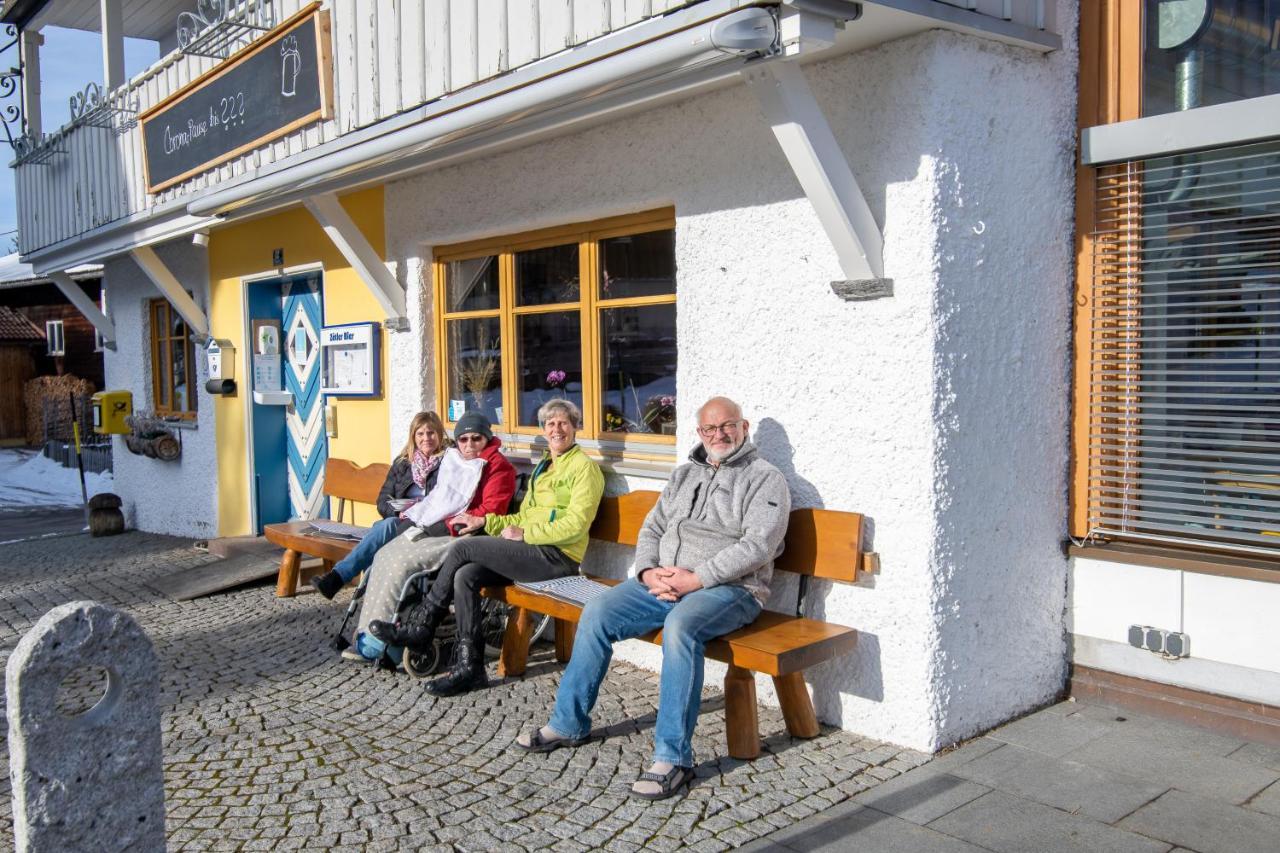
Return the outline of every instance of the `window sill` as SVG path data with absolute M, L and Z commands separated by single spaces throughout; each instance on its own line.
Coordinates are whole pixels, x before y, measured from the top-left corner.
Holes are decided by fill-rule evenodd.
M 1067 555 L 1112 562 L 1161 568 L 1272 583 L 1280 583 L 1280 561 L 1237 556 L 1215 552 L 1146 545 L 1128 542 L 1112 542 L 1104 544 L 1068 545 Z
M 674 445 L 648 443 L 644 444 L 592 439 L 580 439 L 577 443 L 592 460 L 597 462 L 606 473 L 614 474 L 667 479 L 681 459 Z M 504 452 L 516 462 L 526 462 L 531 466 L 537 462 L 545 451 L 546 443 L 541 437 L 534 439 L 527 435 L 500 433 L 494 433 L 502 439 Z
M 180 415 L 157 413 L 156 418 L 169 428 L 184 430 L 198 430 L 198 423 L 196 415 Z

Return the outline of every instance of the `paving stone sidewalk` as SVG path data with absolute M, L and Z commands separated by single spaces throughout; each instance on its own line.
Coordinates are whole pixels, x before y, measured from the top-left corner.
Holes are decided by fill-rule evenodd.
M 1066 701 L 1016 720 L 873 789 L 742 848 L 749 853 L 859 850 L 880 853 L 1009 853 L 1065 851 L 1084 853 L 1275 853 L 1280 850 L 1280 746 L 1268 746 L 1108 706 Z
M 22 634 L 51 607 L 71 600 L 92 599 L 128 610 L 152 637 L 162 662 L 168 845 L 174 850 L 399 849 L 724 850 L 793 825 L 926 762 L 928 756 L 828 729 L 811 741 L 791 739 L 777 711 L 761 710 L 765 754 L 752 763 L 725 757 L 723 700 L 718 690 L 707 689 L 696 740 L 698 780 L 686 798 L 651 804 L 628 799 L 627 788 L 648 758 L 658 690 L 653 674 L 622 664 L 615 665 L 602 690 L 595 721 L 605 737 L 583 748 L 529 756 L 511 747 L 521 728 L 547 718 L 561 671 L 546 648 L 534 655 L 525 679 L 504 681 L 463 698 L 435 700 L 410 678 L 340 661 L 327 645 L 342 616 L 349 591 L 334 605 L 308 590 L 293 599 L 276 599 L 268 585 L 177 604 L 148 586 L 158 577 L 211 560 L 184 540 L 133 532 L 104 540 L 75 536 L 0 546 L 0 656 L 6 661 Z M 13 844 L 7 749 L 0 795 L 0 846 Z

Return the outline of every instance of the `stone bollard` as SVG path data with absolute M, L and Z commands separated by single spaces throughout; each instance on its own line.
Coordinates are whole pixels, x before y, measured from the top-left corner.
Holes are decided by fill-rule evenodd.
M 164 789 L 157 661 L 150 639 L 129 615 L 96 602 L 77 600 L 48 611 L 22 639 L 8 661 L 6 683 L 15 846 L 18 851 L 115 850 L 164 851 Z M 67 677 L 99 666 L 107 671 L 107 692 L 92 708 L 77 716 L 66 716 L 57 709 L 59 687 Z

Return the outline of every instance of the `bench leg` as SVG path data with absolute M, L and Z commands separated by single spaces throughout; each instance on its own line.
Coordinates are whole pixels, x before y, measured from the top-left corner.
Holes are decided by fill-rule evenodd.
M 758 710 L 754 678 L 750 671 L 730 664 L 724 680 L 724 690 L 726 714 L 726 731 L 729 755 L 736 759 L 752 760 L 758 757 L 761 751 L 758 721 Z
M 575 636 L 576 623 L 561 619 L 555 619 L 555 656 L 557 661 L 561 663 L 567 663 L 570 658 Z
M 520 676 L 525 672 L 529 647 L 534 627 L 532 617 L 529 611 L 523 608 L 510 607 L 498 668 L 499 675 L 506 677 Z
M 296 594 L 300 565 L 300 553 L 290 549 L 286 549 L 281 561 L 276 592 L 276 597 L 292 597 Z
M 774 676 L 773 680 L 788 732 L 793 736 L 801 738 L 811 738 L 819 735 L 819 728 L 812 702 L 801 673 L 797 672 L 781 676 Z

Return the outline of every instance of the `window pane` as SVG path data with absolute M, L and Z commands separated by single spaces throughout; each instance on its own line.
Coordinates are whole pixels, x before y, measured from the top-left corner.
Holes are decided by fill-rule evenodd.
M 602 430 L 614 432 L 675 434 L 676 365 L 676 306 L 672 304 L 601 310 L 602 358 Z
M 1117 182 L 1112 209 L 1102 209 L 1095 238 L 1108 260 L 1095 266 L 1095 364 L 1092 374 L 1090 524 L 1102 532 L 1280 550 L 1280 407 L 1276 406 L 1280 377 L 1280 146 L 1275 141 L 1122 164 L 1128 176 Z
M 1274 53 L 1280 17 L 1280 0 L 1253 0 L 1249 2 L 1216 2 L 1212 0 L 1145 0 L 1145 41 L 1143 65 L 1143 115 L 1157 115 L 1280 92 L 1280 66 Z
M 186 346 L 184 340 L 175 340 L 170 343 L 172 355 L 172 365 L 171 374 L 173 378 L 173 411 L 186 411 L 190 409 L 186 376 Z
M 186 329 L 185 324 L 181 316 L 175 310 L 169 309 L 169 320 L 171 328 L 171 336 L 175 338 L 186 338 Z
M 501 424 L 502 391 L 501 384 L 500 337 L 500 319 L 496 317 L 447 321 L 448 371 L 448 420 L 456 421 L 461 412 L 478 411 L 484 414 L 495 424 Z
M 172 383 L 172 363 L 170 354 L 171 342 L 167 340 L 160 340 L 158 349 L 159 363 L 160 367 L 159 371 L 158 386 L 155 390 L 158 408 L 162 408 L 166 410 L 172 410 L 172 399 L 171 395 Z
M 674 229 L 612 238 L 599 241 L 600 286 L 600 299 L 608 299 L 673 294 L 675 289 Z
M 537 409 L 548 400 L 558 397 L 569 399 L 582 408 L 581 346 L 580 315 L 577 311 L 517 316 L 518 371 L 520 375 L 518 423 L 523 426 L 537 426 Z
M 499 308 L 499 290 L 498 265 L 496 255 L 451 262 L 446 265 L 447 285 L 447 308 L 448 312 L 494 309 Z
M 515 253 L 515 277 L 516 299 L 518 305 L 537 305 L 579 301 L 579 248 L 577 244 L 563 245 Z

